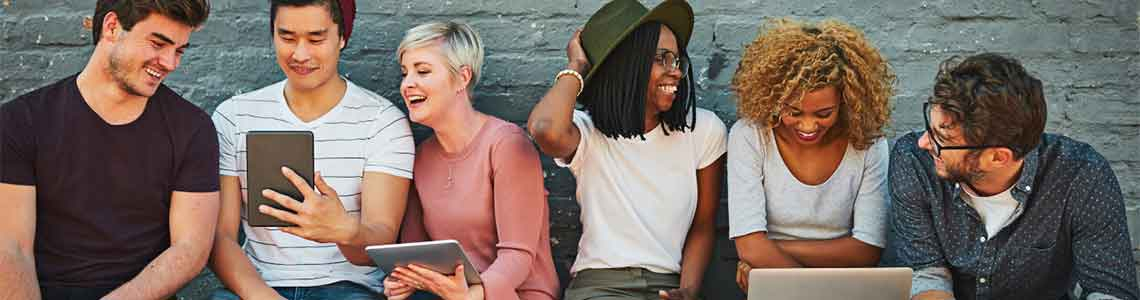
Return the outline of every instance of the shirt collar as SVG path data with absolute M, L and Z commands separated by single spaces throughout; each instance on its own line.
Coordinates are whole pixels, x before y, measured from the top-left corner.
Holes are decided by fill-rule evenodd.
M 1019 178 L 1013 187 L 1012 192 L 1014 199 L 1023 204 L 1034 189 L 1033 185 L 1037 176 L 1040 144 L 1031 151 L 1023 157 L 1023 163 Z

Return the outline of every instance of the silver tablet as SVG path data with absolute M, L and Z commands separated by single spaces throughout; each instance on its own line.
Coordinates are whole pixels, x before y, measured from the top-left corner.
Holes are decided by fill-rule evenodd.
M 470 284 L 482 284 L 481 279 L 477 271 L 470 263 L 458 242 L 454 240 L 442 240 L 438 241 L 419 242 L 384 245 L 366 246 L 365 251 L 379 268 L 386 273 L 390 273 L 398 266 L 406 266 L 410 264 L 415 264 L 449 276 L 454 274 L 455 266 L 463 264 L 466 281 Z

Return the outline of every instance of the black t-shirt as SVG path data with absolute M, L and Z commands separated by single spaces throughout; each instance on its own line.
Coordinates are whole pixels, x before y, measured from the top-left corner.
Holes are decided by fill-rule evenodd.
M 169 220 L 172 192 L 211 192 L 219 190 L 217 134 L 208 115 L 163 85 L 147 102 L 141 117 L 126 125 L 109 125 L 86 104 L 77 87 L 76 75 L 21 96 L 0 107 L 0 183 L 36 186 L 36 225 L 34 249 L 37 275 L 41 286 L 104 287 L 121 285 L 133 277 L 170 245 Z

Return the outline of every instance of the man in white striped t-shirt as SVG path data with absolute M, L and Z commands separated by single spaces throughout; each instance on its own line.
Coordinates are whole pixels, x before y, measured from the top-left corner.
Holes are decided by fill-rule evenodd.
M 350 0 L 273 1 L 271 5 L 271 21 L 277 60 L 287 79 L 255 91 L 236 96 L 220 104 L 212 115 L 219 137 L 222 207 L 217 236 L 210 266 L 227 288 L 214 293 L 214 299 L 296 299 L 302 295 L 307 299 L 322 295 L 328 299 L 373 299 L 381 297 L 383 272 L 371 265 L 363 246 L 394 243 L 404 213 L 414 157 L 414 142 L 405 114 L 386 99 L 360 87 L 340 76 L 337 70 L 339 55 L 351 33 L 354 2 Z M 306 199 L 289 199 L 271 192 L 266 194 L 297 213 L 261 207 L 261 211 L 299 226 L 281 228 L 248 226 L 242 209 L 246 202 L 247 172 L 246 133 L 255 130 L 301 130 L 313 132 L 317 192 L 306 186 L 301 189 Z M 244 244 L 239 247 L 237 230 L 240 226 L 245 234 Z

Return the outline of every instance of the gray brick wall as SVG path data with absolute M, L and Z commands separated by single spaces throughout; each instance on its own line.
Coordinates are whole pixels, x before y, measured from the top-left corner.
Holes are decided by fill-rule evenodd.
M 1062 133 L 1090 143 L 1110 160 L 1124 190 L 1134 245 L 1140 245 L 1140 120 L 1140 38 L 1137 0 L 1074 1 L 1070 0 L 924 0 L 820 0 L 700 0 L 693 3 L 698 18 L 691 48 L 698 86 L 699 106 L 713 110 L 730 123 L 736 120 L 734 101 L 728 87 L 743 44 L 753 39 L 762 20 L 783 15 L 812 20 L 834 17 L 860 26 L 889 59 L 900 76 L 891 131 L 893 136 L 921 128 L 920 104 L 928 93 L 937 63 L 950 56 L 987 51 L 1006 53 L 1023 61 L 1031 71 L 1045 81 L 1050 116 L 1047 131 Z M 392 99 L 398 99 L 398 68 L 392 54 L 405 29 L 430 20 L 457 19 L 471 23 L 483 35 L 488 48 L 485 80 L 476 88 L 478 109 L 521 124 L 564 62 L 563 48 L 571 32 L 603 4 L 603 0 L 420 0 L 416 1 L 358 0 L 358 21 L 351 47 L 342 56 L 341 71 L 355 82 Z M 208 26 L 191 37 L 195 45 L 166 84 L 210 112 L 224 98 L 283 79 L 272 57 L 266 0 L 216 0 Z M 0 0 L 0 71 L 0 103 L 81 70 L 90 51 L 90 34 L 81 23 L 93 10 L 94 0 Z M 552 241 L 558 266 L 565 269 L 572 262 L 578 239 L 577 205 L 573 201 L 574 179 L 544 157 L 552 214 Z M 735 256 L 729 242 L 721 240 L 706 298 L 735 298 L 728 269 Z M 180 294 L 181 298 L 198 299 L 217 283 L 206 273 Z M 416 128 L 420 139 L 428 131 Z

